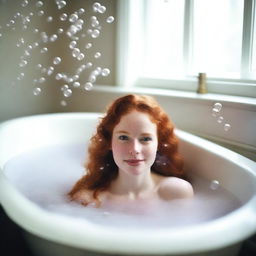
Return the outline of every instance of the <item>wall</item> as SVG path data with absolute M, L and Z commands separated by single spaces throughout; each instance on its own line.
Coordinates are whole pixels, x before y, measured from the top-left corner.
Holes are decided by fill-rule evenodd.
M 67 5 L 63 9 L 58 9 L 54 0 L 45 0 L 43 6 L 40 8 L 36 6 L 37 1 L 29 1 L 25 7 L 21 6 L 25 1 L 16 0 L 12 1 L 1 0 L 0 3 L 0 109 L 0 121 L 20 116 L 43 113 L 56 112 L 59 107 L 61 100 L 72 101 L 72 99 L 63 97 L 63 93 L 60 88 L 66 83 L 55 79 L 55 75 L 59 72 L 65 72 L 71 75 L 75 72 L 80 65 L 92 61 L 95 67 L 108 67 L 111 71 L 110 75 L 106 77 L 98 76 L 97 83 L 102 84 L 111 85 L 115 84 L 115 47 L 116 37 L 115 33 L 116 21 L 110 24 L 105 22 L 106 18 L 111 15 L 116 17 L 116 0 L 101 0 L 100 3 L 106 7 L 106 12 L 102 14 L 93 12 L 92 5 L 95 1 L 89 0 L 78 0 L 66 1 Z M 59 17 L 63 13 L 71 14 L 83 7 L 86 12 L 81 16 L 85 21 L 77 46 L 85 53 L 85 57 L 81 62 L 72 57 L 71 51 L 69 45 L 72 39 L 65 35 L 71 24 L 69 21 L 62 22 Z M 86 33 L 90 23 L 90 17 L 93 15 L 97 16 L 102 28 L 99 38 L 93 38 Z M 41 32 L 46 32 L 48 36 L 55 34 L 59 37 L 54 43 L 49 40 L 46 44 L 42 42 Z M 23 67 L 18 66 L 22 61 L 21 57 L 31 44 L 34 49 L 27 51 L 31 54 L 24 59 L 29 63 Z M 49 76 L 41 69 L 35 67 L 40 64 L 44 67 L 55 66 L 54 73 Z M 89 72 L 83 72 L 79 80 L 82 86 L 88 80 Z M 59 56 L 63 59 L 59 65 L 54 66 L 52 62 L 55 56 Z M 33 91 L 36 87 L 40 87 L 42 91 L 38 96 L 33 96 Z M 35 83 L 33 79 L 38 79 L 45 76 L 46 80 L 44 83 Z M 101 57 L 97 59 L 94 58 L 94 53 L 98 51 L 102 53 Z M 86 51 L 85 46 L 88 42 L 92 43 L 92 47 Z M 48 50 L 46 53 L 41 53 L 42 48 L 47 46 Z M 58 28 L 63 28 L 64 32 L 62 34 L 58 34 Z M 24 77 L 18 81 L 17 79 L 21 73 L 24 73 Z M 45 11 L 42 16 L 38 15 L 39 10 Z M 51 22 L 47 21 L 48 16 L 54 17 Z M 40 46 L 34 47 L 35 42 L 38 42 Z M 24 38 L 24 44 L 19 40 Z M 25 21 L 28 16 L 30 21 Z M 28 28 L 23 28 L 25 24 Z M 33 31 L 38 28 L 38 32 Z M 21 44 L 17 48 L 17 43 Z M 18 17 L 17 13 L 21 13 Z

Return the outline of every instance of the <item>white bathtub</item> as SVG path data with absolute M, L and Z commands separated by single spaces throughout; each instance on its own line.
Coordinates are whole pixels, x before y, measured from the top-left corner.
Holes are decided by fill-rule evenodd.
M 211 221 L 193 226 L 178 228 L 156 229 L 153 233 L 146 230 L 131 229 L 127 230 L 113 227 L 104 227 L 85 220 L 83 221 L 70 217 L 49 212 L 41 208 L 21 194 L 8 180 L 1 170 L 0 175 L 0 200 L 3 207 L 10 218 L 25 230 L 25 234 L 32 248 L 37 251 L 37 255 L 73 255 L 101 255 L 105 253 L 112 255 L 216 255 L 237 255 L 241 244 L 244 240 L 256 232 L 256 163 L 229 150 L 187 133 L 177 130 L 176 133 L 181 141 L 181 149 L 185 159 L 185 168 L 210 180 L 218 178 L 222 185 L 242 201 L 243 205 L 229 214 Z M 94 130 L 99 113 L 65 113 L 63 114 L 50 114 L 19 118 L 0 124 L 0 168 L 3 169 L 4 164 L 13 157 L 23 152 L 47 145 L 59 143 L 77 143 L 88 140 Z

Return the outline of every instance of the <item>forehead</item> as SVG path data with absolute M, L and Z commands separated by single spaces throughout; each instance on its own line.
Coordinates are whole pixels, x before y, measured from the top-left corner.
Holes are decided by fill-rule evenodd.
M 114 131 L 121 130 L 129 131 L 129 130 L 133 131 L 150 132 L 156 132 L 157 128 L 156 124 L 151 121 L 150 116 L 146 113 L 134 110 L 134 111 L 131 112 L 125 115 L 121 118 L 119 123 L 115 126 Z

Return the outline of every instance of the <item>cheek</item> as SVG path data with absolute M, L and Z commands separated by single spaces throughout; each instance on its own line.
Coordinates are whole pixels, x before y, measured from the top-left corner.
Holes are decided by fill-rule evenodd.
M 116 142 L 118 141 L 113 141 L 112 144 L 112 150 L 114 158 L 117 157 L 121 156 L 125 154 L 126 150 L 125 146 L 123 144 Z

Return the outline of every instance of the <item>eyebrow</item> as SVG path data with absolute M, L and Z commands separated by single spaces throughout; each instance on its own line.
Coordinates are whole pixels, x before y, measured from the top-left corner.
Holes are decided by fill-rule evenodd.
M 121 134 L 119 133 L 124 134 L 128 134 L 130 133 L 124 130 L 119 130 L 121 131 L 116 131 L 116 133 Z M 153 134 L 149 133 L 142 133 L 141 136 L 153 136 Z

